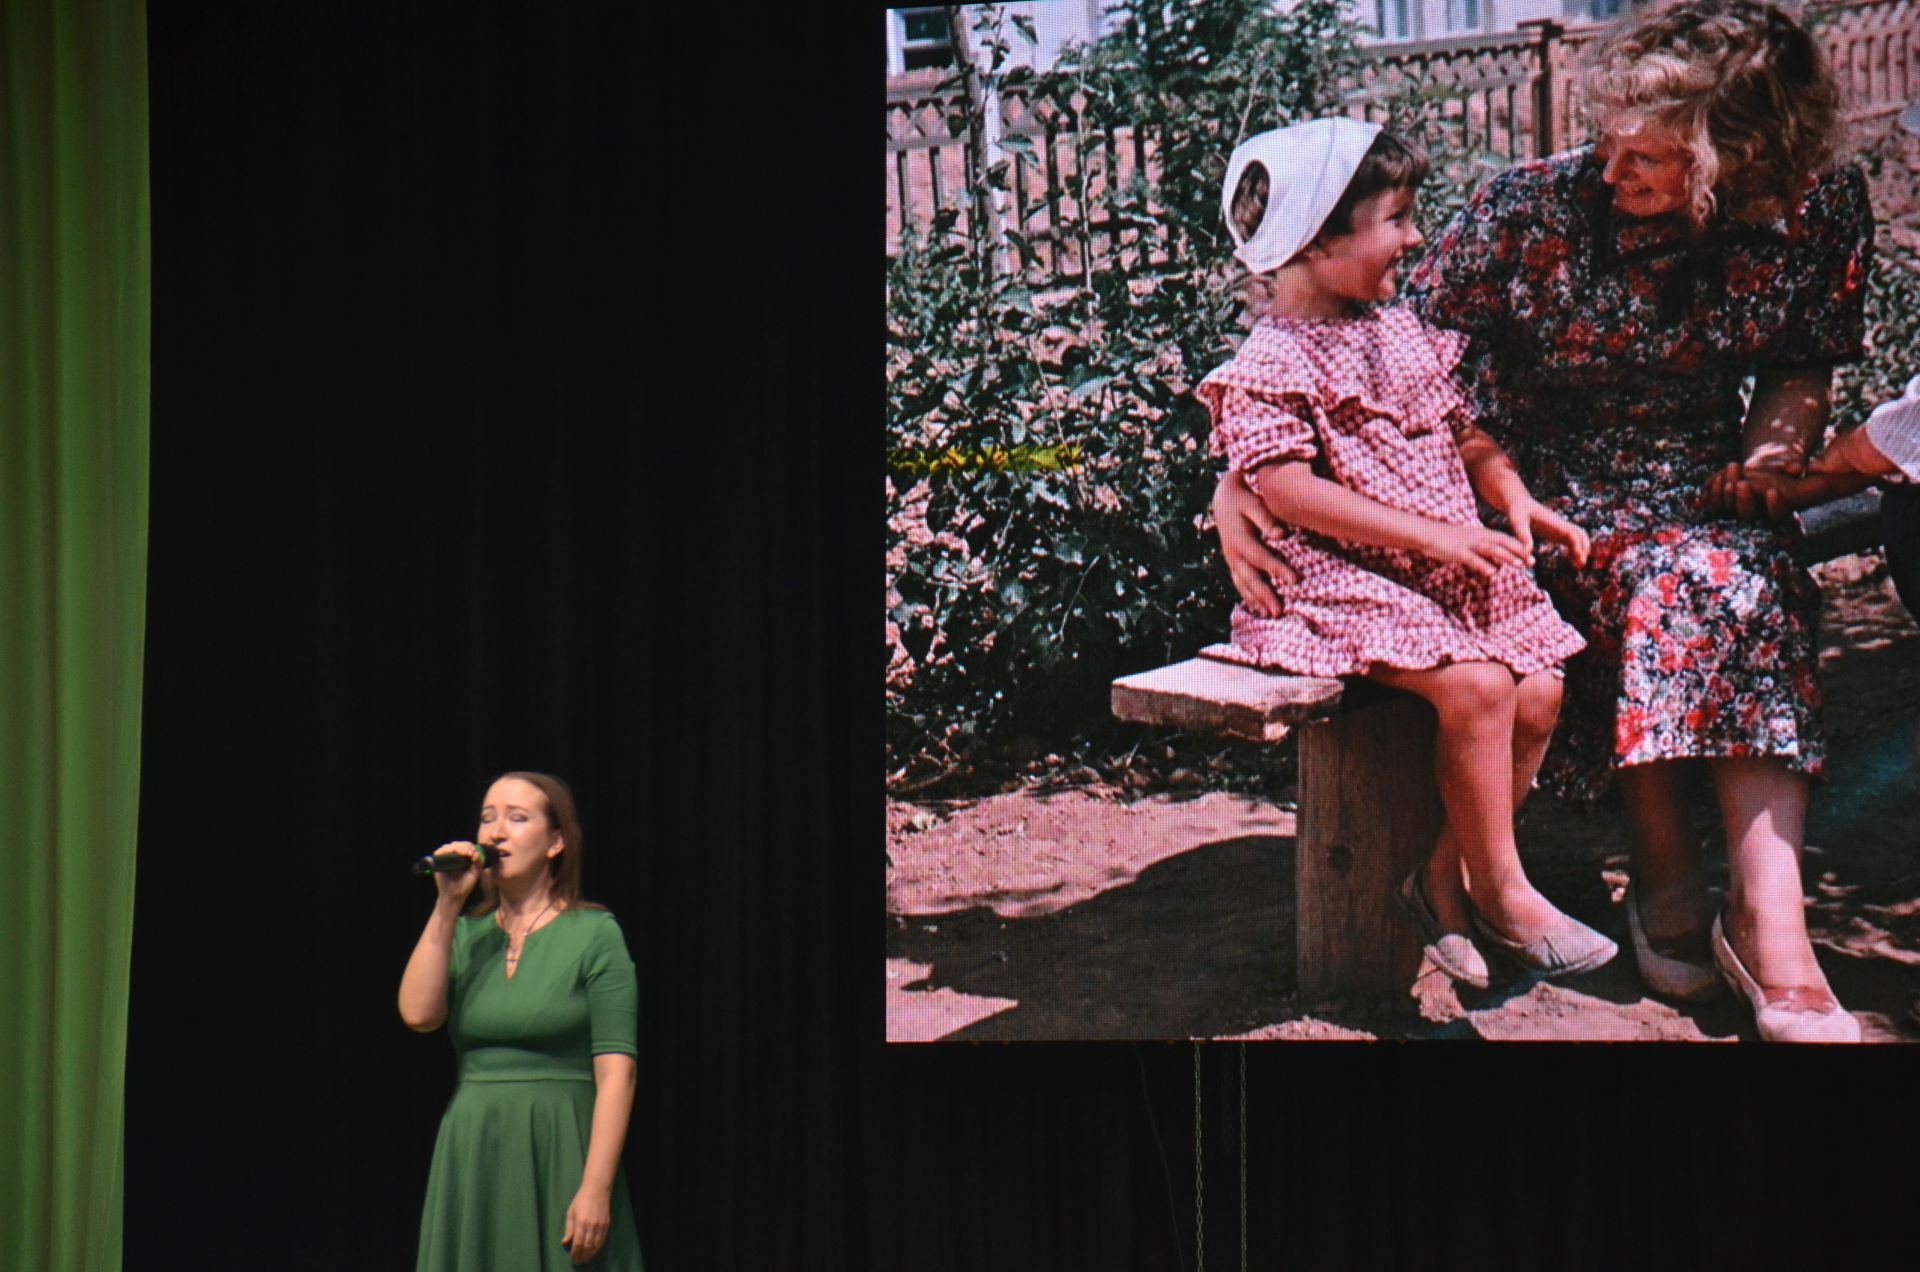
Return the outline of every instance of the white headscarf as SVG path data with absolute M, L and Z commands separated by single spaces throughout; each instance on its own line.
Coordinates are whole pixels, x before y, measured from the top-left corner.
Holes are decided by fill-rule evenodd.
M 1236 246 L 1235 257 L 1257 275 L 1281 267 L 1314 238 L 1347 187 L 1382 126 L 1345 117 L 1316 119 L 1256 135 L 1237 146 L 1230 158 L 1222 195 L 1222 210 Z M 1233 195 L 1250 162 L 1263 164 L 1270 178 L 1266 212 L 1255 234 L 1244 240 L 1232 217 Z

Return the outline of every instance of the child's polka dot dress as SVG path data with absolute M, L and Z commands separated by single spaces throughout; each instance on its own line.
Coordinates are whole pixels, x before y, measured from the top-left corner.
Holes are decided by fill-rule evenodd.
M 1453 525 L 1481 524 L 1456 437 L 1472 422 L 1450 374 L 1467 342 L 1463 335 L 1426 326 L 1403 307 L 1391 307 L 1356 320 L 1326 321 L 1262 318 L 1232 361 L 1210 373 L 1196 390 L 1212 415 L 1211 452 L 1242 474 L 1273 461 L 1310 461 L 1318 474 L 1384 505 Z M 1559 616 L 1526 569 L 1509 565 L 1490 578 L 1404 550 L 1360 545 L 1282 524 L 1267 539 L 1268 545 L 1301 576 L 1296 583 L 1276 586 L 1283 612 L 1271 620 L 1235 606 L 1230 644 L 1206 651 L 1240 662 L 1315 676 L 1357 675 L 1377 664 L 1414 671 L 1462 661 L 1493 661 L 1524 675 L 1556 665 L 1584 647 L 1583 638 Z M 1562 550 L 1536 541 L 1537 553 Z

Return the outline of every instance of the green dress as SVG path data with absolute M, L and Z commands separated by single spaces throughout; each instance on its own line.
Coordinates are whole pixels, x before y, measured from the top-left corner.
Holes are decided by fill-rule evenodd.
M 450 962 L 448 1023 L 460 1079 L 442 1121 L 432 1158 L 416 1265 L 417 1272 L 573 1272 L 568 1252 L 562 1245 L 566 1212 L 582 1181 L 595 1097 L 592 1057 L 599 1054 L 636 1055 L 637 992 L 634 967 L 617 922 L 604 910 L 573 908 L 527 935 L 514 977 L 505 976 L 506 935 L 490 916 L 458 920 Z M 601 1252 L 583 1267 L 609 1272 L 639 1272 L 643 1263 L 623 1169 L 613 1186 L 609 1232 Z

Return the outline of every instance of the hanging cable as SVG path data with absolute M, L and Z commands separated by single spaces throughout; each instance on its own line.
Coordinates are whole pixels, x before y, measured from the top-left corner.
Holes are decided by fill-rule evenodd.
M 1246 1044 L 1242 1041 L 1238 1044 L 1239 1058 L 1239 1150 L 1240 1158 L 1239 1187 L 1239 1201 L 1241 1272 L 1248 1272 L 1247 1167 L 1247 1103 Z
M 1204 1202 L 1202 1136 L 1202 1098 L 1200 1045 L 1197 1041 L 1193 1045 L 1194 1071 L 1194 1144 L 1195 1166 L 1196 1252 L 1196 1272 L 1204 1272 Z
M 1177 1257 L 1179 1261 L 1180 1272 L 1185 1272 L 1184 1247 L 1178 1238 L 1177 1206 L 1171 1181 L 1170 1165 L 1153 1110 L 1151 1093 L 1139 1047 L 1136 1043 L 1133 1048 L 1150 1128 L 1161 1163 Z

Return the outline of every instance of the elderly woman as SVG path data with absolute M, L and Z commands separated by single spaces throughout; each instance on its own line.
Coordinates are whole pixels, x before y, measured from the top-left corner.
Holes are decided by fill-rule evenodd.
M 1624 798 L 1634 834 L 1628 920 L 1642 978 L 1658 993 L 1691 1001 L 1718 993 L 1715 968 L 1750 1001 L 1762 1039 L 1856 1042 L 1860 1029 L 1830 991 L 1807 936 L 1799 862 L 1809 781 L 1826 765 L 1815 670 L 1819 595 L 1783 530 L 1766 520 L 1766 495 L 1777 474 L 1801 463 L 1826 423 L 1831 366 L 1861 356 L 1872 225 L 1863 176 L 1834 166 L 1838 92 L 1812 39 L 1778 7 L 1744 0 L 1682 0 L 1628 18 L 1600 47 L 1591 83 L 1600 142 L 1515 168 L 1492 180 L 1441 235 L 1410 280 L 1406 297 L 1427 319 L 1474 337 L 1463 368 L 1483 428 L 1506 447 L 1535 496 L 1591 533 L 1591 563 L 1580 571 L 1562 554 L 1541 554 L 1540 581 L 1590 646 L 1569 665 L 1565 717 L 1544 775 L 1560 791 L 1594 796 L 1612 779 Z M 1272 524 L 1256 499 L 1231 477 L 1216 491 L 1216 520 L 1238 591 L 1256 614 L 1277 604 L 1262 573 L 1287 574 L 1258 539 Z M 1698 774 L 1711 776 L 1724 822 L 1732 886 L 1725 911 L 1714 916 L 1683 807 Z

